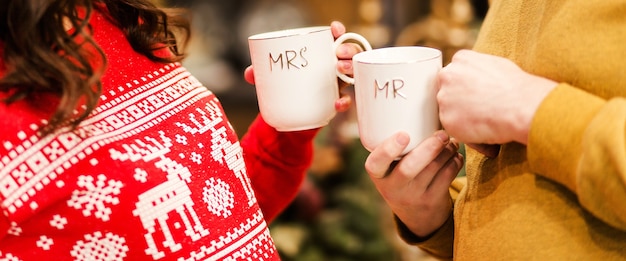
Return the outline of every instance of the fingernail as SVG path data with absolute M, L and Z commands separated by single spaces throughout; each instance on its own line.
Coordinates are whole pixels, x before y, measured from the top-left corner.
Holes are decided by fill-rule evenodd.
M 463 167 L 464 158 L 462 154 L 458 153 L 457 154 L 454 160 L 455 162 L 455 163 L 459 169 Z
M 339 54 L 343 55 L 347 53 L 347 48 L 343 45 L 339 45 L 339 47 L 338 47 L 336 52 Z
M 338 67 L 342 69 L 343 71 L 347 71 L 352 67 L 352 63 L 348 61 L 343 60 L 339 60 L 338 63 Z
M 435 132 L 435 135 L 440 139 L 443 144 L 447 144 L 450 140 L 450 138 L 448 134 L 444 131 L 442 130 L 438 130 L 440 131 Z
M 409 136 L 404 133 L 401 133 L 396 135 L 396 141 L 398 145 L 405 146 L 409 143 Z
M 346 70 L 351 69 L 352 67 L 352 63 L 347 61 L 342 61 L 342 67 Z
M 344 109 L 347 105 L 347 101 L 344 99 L 341 98 L 335 101 L 335 110 L 339 111 L 343 111 Z
M 457 143 L 459 142 L 453 139 L 450 139 L 450 144 L 451 142 L 453 146 L 455 151 L 459 151 L 458 150 L 460 147 L 459 143 Z

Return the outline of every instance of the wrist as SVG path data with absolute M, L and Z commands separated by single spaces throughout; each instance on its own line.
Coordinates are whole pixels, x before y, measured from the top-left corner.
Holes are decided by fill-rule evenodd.
M 412 230 L 407 225 L 401 218 L 394 214 L 394 220 L 398 231 L 401 238 L 407 242 L 413 244 L 418 244 L 429 240 L 439 234 L 444 230 L 450 229 L 447 226 L 453 226 L 453 218 L 451 211 L 448 216 L 443 223 L 435 228 L 431 232 L 421 235 L 422 234 L 417 234 Z
M 523 89 L 522 99 L 518 99 L 520 102 L 516 116 L 512 125 L 514 135 L 513 140 L 524 145 L 528 145 L 528 137 L 530 132 L 531 124 L 539 107 L 548 94 L 559 84 L 555 82 L 538 76 L 530 75 L 532 77 Z
M 435 233 L 445 224 L 452 214 L 452 208 L 453 202 L 452 198 L 449 198 L 449 204 L 443 204 L 436 208 L 439 210 L 432 210 L 431 214 L 423 215 L 416 215 L 413 213 L 409 213 L 409 215 L 401 216 L 396 212 L 396 217 L 404 222 L 404 226 L 416 236 L 420 238 L 425 238 Z

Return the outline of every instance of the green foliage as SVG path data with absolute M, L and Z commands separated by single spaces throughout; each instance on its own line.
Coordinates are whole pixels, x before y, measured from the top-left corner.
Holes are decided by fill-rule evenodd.
M 278 248 L 284 261 L 290 261 L 347 261 L 360 260 L 364 261 L 397 260 L 395 252 L 388 238 L 389 230 L 394 228 L 384 226 L 382 220 L 391 219 L 391 213 L 384 207 L 384 203 L 363 169 L 363 164 L 368 153 L 357 140 L 346 146 L 341 157 L 344 163 L 343 167 L 339 172 L 321 176 L 309 175 L 310 179 L 325 198 L 324 205 L 314 218 L 307 220 L 297 219 L 297 207 L 292 206 L 272 224 L 270 229 L 274 237 L 282 238 L 274 232 L 280 232 L 282 226 L 296 226 L 305 236 L 299 239 L 298 250 L 294 253 L 287 253 L 281 248 L 282 242 L 276 238 Z M 297 240 L 297 237 L 286 237 L 290 240 Z

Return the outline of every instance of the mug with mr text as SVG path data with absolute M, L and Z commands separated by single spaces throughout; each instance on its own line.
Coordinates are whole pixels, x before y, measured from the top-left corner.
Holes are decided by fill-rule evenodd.
M 294 131 L 312 129 L 327 125 L 336 114 L 334 103 L 339 97 L 338 83 L 337 78 L 339 74 L 336 69 L 337 58 L 335 52 L 338 46 L 345 41 L 352 40 L 357 42 L 367 50 L 371 50 L 371 45 L 364 37 L 355 33 L 345 33 L 335 40 L 332 35 L 330 26 L 316 26 L 283 30 L 252 35 L 248 38 L 251 60 L 254 71 L 257 99 L 261 115 L 268 124 L 280 131 Z
M 442 67 L 442 54 L 440 50 L 426 47 L 414 46 L 388 47 L 358 53 L 353 58 L 354 78 L 346 77 L 345 81 L 354 85 L 358 127 L 361 143 L 367 150 L 372 151 L 387 138 L 400 131 L 408 133 L 411 141 L 402 153 L 404 155 L 414 148 L 426 138 L 441 128 L 438 115 L 438 106 L 436 98 L 436 80 L 437 74 Z

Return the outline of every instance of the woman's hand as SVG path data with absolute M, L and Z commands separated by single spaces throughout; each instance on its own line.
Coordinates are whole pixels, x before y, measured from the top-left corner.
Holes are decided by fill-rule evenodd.
M 343 43 L 337 48 L 336 53 L 338 59 L 337 68 L 338 72 L 348 75 L 353 75 L 352 57 L 358 53 L 363 51 L 363 48 L 359 45 L 355 43 Z M 340 92 L 340 97 L 335 103 L 335 108 L 338 112 L 342 112 L 348 110 L 351 105 L 352 101 L 350 96 L 344 94 Z M 346 32 L 345 26 L 341 23 L 337 21 L 331 22 L 331 30 L 334 38 L 337 38 Z M 340 90 L 348 85 L 348 84 L 339 79 L 338 79 Z
M 336 53 L 338 59 L 337 70 L 342 73 L 349 75 L 353 75 L 352 56 L 364 50 L 360 45 L 353 43 L 343 43 L 337 48 Z M 338 78 L 340 89 L 340 98 L 335 103 L 335 109 L 339 112 L 344 112 L 350 108 L 352 102 L 350 96 L 341 93 L 341 89 L 342 89 L 349 85 L 339 79 Z M 333 21 L 330 26 L 332 34 L 335 39 L 346 32 L 346 28 L 341 22 Z M 252 66 L 248 66 L 244 72 L 244 79 L 249 83 L 253 85 L 255 83 L 253 70 Z
M 458 143 L 441 130 L 425 140 L 398 161 L 395 161 L 410 141 L 408 134 L 401 132 L 389 138 L 371 152 L 365 163 L 365 168 L 377 189 L 395 214 L 415 235 L 423 237 L 432 233 L 445 223 L 451 212 L 452 202 L 449 192 L 450 185 L 463 166 L 463 156 L 457 152 L 459 147 Z

